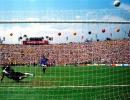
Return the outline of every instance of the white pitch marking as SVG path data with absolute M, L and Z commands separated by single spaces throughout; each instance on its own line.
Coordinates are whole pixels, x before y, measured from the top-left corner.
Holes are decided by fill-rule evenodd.
M 91 86 L 75 86 L 71 85 L 73 86 L 69 85 L 71 86 L 46 86 L 40 87 L 42 86 L 37 87 L 29 86 L 14 86 L 16 87 L 10 86 L 5 86 L 6 89 L 7 88 L 35 88 L 33 89 L 38 88 L 97 88 L 110 87 L 130 87 L 130 85 L 99 85 L 95 86 L 97 85 Z M 0 88 L 4 88 L 4 86 L 2 87 L 0 87 Z

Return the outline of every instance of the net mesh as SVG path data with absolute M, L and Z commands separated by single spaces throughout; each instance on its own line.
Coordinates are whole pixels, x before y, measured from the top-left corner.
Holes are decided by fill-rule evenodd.
M 121 21 L 120 24 L 110 23 L 39 23 L 4 23 L 0 23 L 1 29 L 1 33 L 5 31 L 6 37 L 4 42 L 4 35 L 1 35 L 0 54 L 0 64 L 11 64 L 15 72 L 34 74 L 28 76 L 19 82 L 8 78 L 5 76 L 3 80 L 0 84 L 0 96 L 1 100 L 39 100 L 43 99 L 48 100 L 89 100 L 100 99 L 109 100 L 107 99 L 128 100 L 130 97 L 130 70 L 129 66 L 130 62 L 130 49 L 129 30 L 130 24 L 121 24 Z M 48 21 L 63 21 L 72 20 L 81 21 L 81 19 L 86 20 L 91 20 L 93 19 L 100 20 L 99 16 L 104 15 L 104 20 L 111 20 L 109 16 L 105 16 L 104 14 L 112 13 L 113 14 L 119 11 L 100 10 L 96 15 L 93 11 L 86 13 L 88 11 L 60 11 L 44 12 L 45 15 L 43 19 L 27 19 L 27 21 L 31 21 L 35 20 L 40 21 L 48 20 L 47 15 L 54 17 Z M 24 45 L 21 43 L 30 37 L 35 37 L 33 36 L 42 37 L 52 43 L 49 45 Z M 49 63 L 53 65 L 46 68 L 45 74 L 39 63 L 40 58 L 43 54 L 48 57 Z M 20 21 L 24 20 L 19 16 L 21 15 L 26 15 L 27 12 L 21 12 L 20 14 L 17 12 L 7 12 L 13 14 L 15 13 L 16 15 L 15 21 Z M 39 13 L 30 12 L 30 15 L 37 15 L 38 18 L 41 18 L 41 12 Z M 125 18 L 128 19 L 122 11 L 121 18 Z M 1 17 L 2 21 L 8 21 L 8 17 L 6 19 Z M 116 17 L 111 17 L 114 22 Z M 54 39 L 49 40 L 47 36 Z M 93 15 L 91 19 L 89 15 Z M 18 37 L 22 37 L 20 41 Z M 2 73 L 2 68 L 0 70 Z M 6 29 L 6 31 L 3 30 Z M 33 32 L 33 34 L 30 33 Z M 27 37 L 24 36 L 27 35 Z

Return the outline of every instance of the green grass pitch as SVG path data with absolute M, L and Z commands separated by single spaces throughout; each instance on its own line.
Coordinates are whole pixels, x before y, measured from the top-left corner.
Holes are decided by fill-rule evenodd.
M 32 77 L 29 77 L 25 79 L 18 83 L 14 81 L 7 78 L 4 78 L 3 82 L 1 83 L 0 84 L 0 100 L 126 100 L 130 99 L 130 67 L 123 67 L 93 66 L 82 66 L 78 67 L 72 66 L 63 67 L 63 66 L 50 67 L 47 69 L 45 74 L 43 74 L 42 69 L 41 67 L 35 66 L 29 66 L 31 67 L 23 66 L 18 66 L 14 67 L 15 71 L 25 72 L 29 72 L 34 74 L 36 76 Z M 1 68 L 0 71 L 1 73 Z

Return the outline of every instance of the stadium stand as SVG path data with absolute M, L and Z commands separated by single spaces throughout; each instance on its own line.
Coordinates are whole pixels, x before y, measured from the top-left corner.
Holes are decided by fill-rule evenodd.
M 79 63 L 80 64 L 94 64 L 92 63 L 101 64 L 130 64 L 130 40 L 113 40 L 109 41 L 102 41 L 96 42 L 82 43 L 78 43 L 60 44 L 40 45 L 28 45 L 10 44 L 1 44 L 0 47 L 0 64 L 10 63 L 11 64 L 18 64 L 22 65 L 29 64 L 38 64 L 38 62 L 40 58 L 40 56 L 44 54 L 45 55 L 49 54 L 48 56 L 50 60 L 50 62 L 54 62 L 52 61 L 55 60 L 55 64 L 58 65 L 63 65 Z M 10 61 L 7 59 L 8 57 L 10 60 Z

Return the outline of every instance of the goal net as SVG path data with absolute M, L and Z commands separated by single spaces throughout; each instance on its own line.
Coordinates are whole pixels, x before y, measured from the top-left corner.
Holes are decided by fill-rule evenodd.
M 16 14 L 15 20 L 5 19 L 1 16 L 0 27 L 0 70 L 1 74 L 0 79 L 1 79 L 0 88 L 0 96 L 1 100 L 64 100 L 95 100 L 99 99 L 104 100 L 111 99 L 124 100 L 128 100 L 130 97 L 130 36 L 130 22 L 128 21 L 127 14 L 122 11 L 122 14 L 118 18 L 113 14 L 117 13 L 119 15 L 118 11 L 96 10 L 100 13 L 96 14 L 92 10 L 90 11 L 48 11 L 37 13 L 39 12 L 29 12 L 30 14 L 31 16 L 36 15 L 36 18 L 32 18 L 26 15 L 28 12 L 20 12 L 20 16 L 18 12 L 5 12 L 7 13 Z M 21 18 L 24 14 L 27 18 Z M 108 12 L 111 16 L 107 16 Z M 5 14 L 4 11 L 0 13 Z M 40 16 L 45 15 L 42 17 Z

